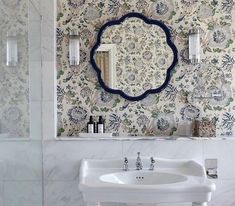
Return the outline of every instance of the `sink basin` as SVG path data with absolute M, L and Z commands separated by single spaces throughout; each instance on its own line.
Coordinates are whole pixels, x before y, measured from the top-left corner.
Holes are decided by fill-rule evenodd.
M 135 167 L 136 158 L 128 158 L 129 162 L 129 171 L 123 171 L 123 159 L 109 160 L 84 159 L 81 163 L 79 179 L 79 189 L 82 193 L 84 200 L 90 205 L 90 203 L 106 202 L 131 203 L 144 203 L 148 204 L 161 203 L 191 202 L 195 205 L 201 205 L 205 206 L 207 202 L 211 200 L 212 192 L 216 189 L 215 184 L 208 180 L 203 166 L 192 160 L 175 160 L 155 158 L 156 163 L 153 171 L 148 170 L 150 163 L 149 158 L 142 157 L 143 170 L 136 170 Z
M 100 178 L 101 181 L 109 183 L 120 184 L 139 185 L 151 185 L 168 184 L 186 181 L 187 179 L 188 178 L 182 175 L 158 172 L 146 171 L 127 171 L 129 172 L 124 172 L 114 173 L 103 175 Z

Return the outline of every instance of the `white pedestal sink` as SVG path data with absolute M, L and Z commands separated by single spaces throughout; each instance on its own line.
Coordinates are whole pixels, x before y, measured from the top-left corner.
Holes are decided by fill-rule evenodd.
M 83 195 L 84 200 L 87 202 L 87 205 L 98 205 L 103 202 L 144 203 L 148 204 L 159 203 L 191 202 L 193 206 L 206 206 L 207 202 L 211 200 L 211 195 L 215 188 L 215 184 L 208 180 L 205 173 L 204 167 L 192 160 L 178 160 L 160 159 L 156 158 L 156 165 L 153 171 L 148 170 L 150 163 L 149 158 L 142 158 L 143 166 L 143 170 L 135 170 L 135 158 L 131 158 L 129 161 L 129 171 L 122 171 L 123 160 L 98 160 L 86 159 L 82 161 L 80 171 L 79 188 Z

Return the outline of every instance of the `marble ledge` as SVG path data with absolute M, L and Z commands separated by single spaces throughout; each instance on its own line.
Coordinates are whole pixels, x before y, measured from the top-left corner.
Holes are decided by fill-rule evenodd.
M 215 137 L 186 137 L 172 136 L 168 137 L 154 136 L 122 136 L 104 137 L 95 138 L 93 137 L 83 137 L 76 136 L 72 137 L 55 137 L 55 140 L 60 141 L 108 141 L 112 140 L 119 141 L 134 141 L 138 140 L 145 141 L 153 140 L 160 141 L 187 141 L 191 140 L 196 141 L 204 141 L 208 140 L 211 141 L 211 140 L 215 141 L 219 140 L 235 140 L 235 137 L 231 136 Z
M 1 137 L 0 142 L 40 142 L 43 140 L 39 139 L 35 139 L 31 137 L 13 137 L 15 138 L 10 137 L 8 138 L 2 138 Z
M 36 139 L 29 137 L 25 137 L 5 138 L 0 138 L 0 142 L 32 142 L 51 141 L 100 141 L 111 141 L 109 140 L 116 141 L 154 141 L 191 141 L 213 141 L 230 140 L 235 140 L 235 137 L 225 137 L 227 136 L 219 137 L 210 137 L 212 138 L 204 137 L 181 137 L 173 136 L 169 137 L 149 136 L 122 136 L 104 137 L 94 138 L 93 136 L 92 138 L 75 136 L 73 137 L 53 137 L 49 139 Z

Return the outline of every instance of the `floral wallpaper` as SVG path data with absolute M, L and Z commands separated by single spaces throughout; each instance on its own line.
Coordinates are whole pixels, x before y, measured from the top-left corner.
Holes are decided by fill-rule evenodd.
M 144 93 L 146 90 L 158 88 L 163 84 L 166 78 L 166 72 L 173 62 L 173 51 L 167 43 L 166 40 L 166 35 L 163 29 L 157 25 L 152 25 L 146 24 L 142 19 L 133 17 L 127 19 L 120 24 L 108 27 L 104 32 L 101 38 L 101 44 L 116 44 L 116 81 L 114 85 L 114 88 L 124 91 L 128 96 L 138 96 Z
M 78 136 L 79 132 L 85 131 L 87 122 L 90 115 L 97 116 L 102 115 L 106 120 L 106 130 L 119 135 L 140 135 L 145 136 L 158 135 L 162 136 L 185 135 L 182 129 L 186 125 L 191 125 L 193 120 L 209 119 L 216 123 L 216 135 L 229 136 L 234 135 L 235 109 L 234 95 L 235 83 L 235 45 L 234 41 L 235 33 L 235 2 L 231 0 L 154 0 L 84 0 L 58 0 L 57 7 L 57 93 L 58 119 L 58 136 Z M 141 13 L 150 18 L 161 20 L 168 26 L 173 36 L 173 40 L 179 51 L 179 63 L 175 68 L 171 81 L 166 89 L 160 93 L 151 95 L 141 101 L 133 102 L 128 101 L 117 95 L 107 93 L 99 86 L 96 75 L 89 62 L 89 53 L 95 42 L 99 28 L 108 21 L 119 18 L 125 14 L 133 11 Z M 201 48 L 202 63 L 196 66 L 188 64 L 188 30 L 194 26 L 200 27 L 201 33 Z M 71 28 L 75 28 L 80 31 L 81 61 L 79 66 L 70 68 L 68 58 L 68 35 Z
M 27 35 L 28 27 L 28 0 L 0 0 L 0 138 L 17 137 L 29 137 L 29 81 L 28 58 L 28 33 Z M 18 50 L 18 65 L 15 67 L 10 67 L 6 66 L 6 43 L 8 34 L 13 34 L 17 36 Z

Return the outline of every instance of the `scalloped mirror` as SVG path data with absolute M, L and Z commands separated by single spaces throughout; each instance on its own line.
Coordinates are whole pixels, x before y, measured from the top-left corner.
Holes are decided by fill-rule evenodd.
M 96 71 L 101 85 L 106 91 L 116 94 L 118 94 L 127 99 L 133 101 L 137 101 L 145 98 L 148 94 L 161 92 L 167 85 L 169 83 L 172 71 L 178 61 L 177 55 L 178 53 L 177 48 L 171 40 L 170 32 L 167 26 L 163 23 L 157 20 L 149 19 L 143 15 L 138 13 L 130 13 L 117 20 L 111 21 L 102 26 L 98 34 L 97 41 L 91 52 L 91 63 Z

